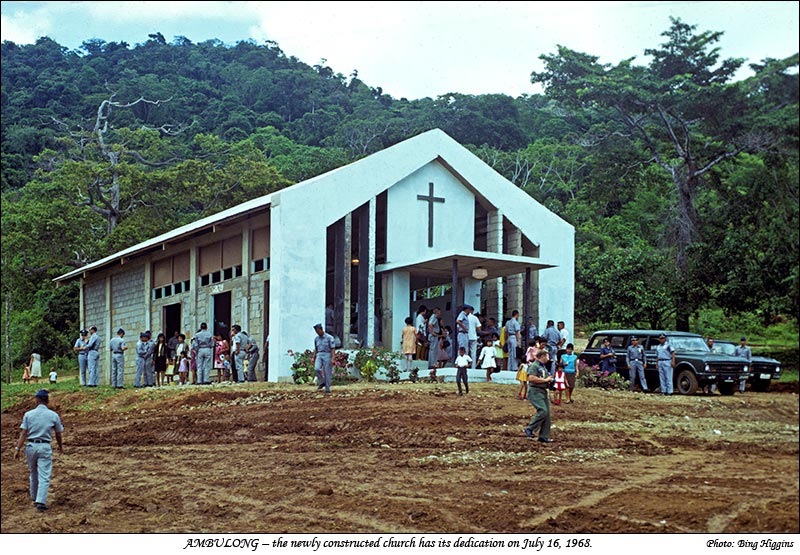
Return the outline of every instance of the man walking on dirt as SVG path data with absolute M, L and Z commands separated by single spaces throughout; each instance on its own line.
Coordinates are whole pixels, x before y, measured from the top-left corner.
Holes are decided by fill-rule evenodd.
M 332 335 L 325 333 L 323 326 L 319 323 L 314 326 L 315 331 L 317 335 L 314 339 L 314 353 L 313 357 L 314 367 L 317 379 L 317 390 L 325 388 L 325 394 L 329 394 L 332 380 L 332 361 L 335 351 L 335 341 Z
M 55 431 L 59 452 L 63 453 L 62 437 L 61 433 L 64 429 L 58 414 L 48 408 L 49 394 L 47 390 L 41 389 L 35 395 L 36 407 L 24 414 L 21 425 L 21 430 L 17 445 L 15 449 L 14 458 L 18 460 L 23 444 L 27 443 L 25 450 L 26 459 L 30 472 L 29 480 L 30 496 L 39 512 L 49 509 L 46 504 L 48 496 L 52 466 L 51 432 Z

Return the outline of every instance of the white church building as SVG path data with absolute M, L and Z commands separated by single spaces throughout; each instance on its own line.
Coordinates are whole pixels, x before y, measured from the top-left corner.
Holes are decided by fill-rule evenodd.
M 313 348 L 314 324 L 325 323 L 326 306 L 333 305 L 333 332 L 349 347 L 378 344 L 399 352 L 403 321 L 421 305 L 441 307 L 445 323 L 452 326 L 463 303 L 503 324 L 514 309 L 519 310 L 523 326 L 530 315 L 540 331 L 548 320 L 562 321 L 573 330 L 574 298 L 574 229 L 440 130 L 431 130 L 336 170 L 220 212 L 121 251 L 57 278 L 58 283 L 80 278 L 80 320 L 83 327 L 96 326 L 104 344 L 101 353 L 102 376 L 107 384 L 111 359 L 108 343 L 122 327 L 131 346 L 141 331 L 194 334 L 202 322 L 224 333 L 237 323 L 262 345 L 268 336 L 268 381 L 291 381 L 293 359 L 288 352 Z M 135 356 L 132 348 L 126 357 L 126 374 L 135 373 Z

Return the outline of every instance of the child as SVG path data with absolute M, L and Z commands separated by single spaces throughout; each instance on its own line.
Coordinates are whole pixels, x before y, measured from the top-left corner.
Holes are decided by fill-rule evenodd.
M 524 400 L 527 398 L 527 372 L 528 364 L 524 361 L 520 363 L 516 378 L 520 382 L 520 386 L 518 391 L 517 398 Z
M 529 343 L 529 345 L 525 355 L 526 363 L 530 364 L 536 359 L 536 355 L 539 349 L 538 348 L 539 339 L 538 336 L 532 339 Z
M 186 349 L 180 349 L 178 366 L 179 380 L 180 385 L 185 385 L 187 382 L 190 363 L 188 358 Z
M 562 362 L 558 362 L 556 366 L 556 370 L 553 377 L 553 380 L 555 392 L 555 399 L 554 403 L 557 405 L 561 405 L 562 392 L 566 389 L 566 379 L 564 370 L 565 364 Z
M 494 373 L 497 366 L 496 357 L 496 350 L 493 346 L 493 341 L 490 339 L 482 349 L 478 359 L 478 365 L 482 368 L 486 370 L 486 380 L 489 384 L 492 381 L 491 378 L 492 373 Z
M 566 353 L 561 355 L 561 360 L 564 364 L 564 370 L 566 381 L 566 403 L 573 403 L 572 395 L 575 385 L 577 374 L 577 356 L 574 352 L 574 345 L 570 342 L 566 347 Z
M 500 339 L 500 335 L 497 333 L 493 333 L 491 337 L 491 342 L 487 342 L 485 344 L 494 345 L 496 362 L 497 360 L 500 364 L 500 368 L 502 368 L 503 360 L 506 355 L 503 351 L 502 346 L 503 345 Z
M 53 384 L 57 383 L 57 372 L 55 368 L 56 367 L 51 367 L 51 370 L 49 376 L 49 381 L 52 385 Z
M 31 375 L 30 366 L 25 364 L 22 379 L 23 379 L 23 383 L 28 384 L 29 384 L 31 379 Z
M 467 395 L 469 391 L 467 375 L 467 370 L 473 362 L 470 356 L 466 354 L 466 349 L 463 347 L 459 347 L 459 355 L 455 360 L 455 364 L 457 368 L 456 380 L 458 388 L 458 395 L 462 396 L 462 381 Z
M 402 351 L 404 359 L 404 371 L 411 373 L 413 366 L 413 358 L 416 352 L 416 329 L 413 324 L 413 320 L 410 316 L 405 319 L 405 327 L 402 329 L 401 336 Z

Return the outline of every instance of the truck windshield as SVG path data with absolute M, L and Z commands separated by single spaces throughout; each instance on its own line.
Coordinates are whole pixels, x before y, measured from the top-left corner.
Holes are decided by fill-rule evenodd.
M 674 337 L 669 337 L 669 342 L 676 351 L 687 351 L 710 352 L 704 340 L 700 337 L 672 336 Z
M 729 355 L 734 355 L 735 345 L 728 343 L 723 343 L 715 342 L 715 343 L 712 349 L 712 352 L 724 354 Z

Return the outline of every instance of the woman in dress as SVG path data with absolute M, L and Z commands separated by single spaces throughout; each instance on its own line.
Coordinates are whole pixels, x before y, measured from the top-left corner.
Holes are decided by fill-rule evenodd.
M 222 335 L 218 334 L 214 336 L 214 353 L 213 366 L 217 373 L 217 382 L 220 383 L 224 375 L 225 382 L 230 379 L 229 370 L 226 372 L 226 368 L 224 362 L 226 358 L 222 355 L 227 355 L 229 351 L 229 347 L 228 342 L 224 339 Z
M 41 355 L 35 352 L 31 356 L 30 363 L 29 363 L 31 371 L 31 377 L 34 383 L 38 383 L 39 379 L 42 375 L 41 370 Z

